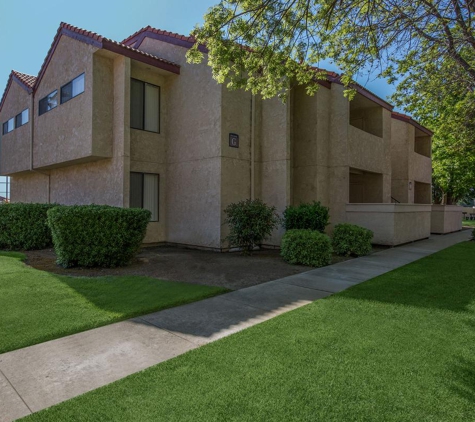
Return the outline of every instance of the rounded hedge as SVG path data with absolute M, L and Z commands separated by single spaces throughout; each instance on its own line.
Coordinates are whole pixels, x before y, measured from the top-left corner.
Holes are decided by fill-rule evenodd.
M 283 237 L 281 247 L 281 255 L 289 264 L 299 264 L 317 267 L 325 266 L 331 264 L 332 256 L 332 248 L 330 238 L 326 235 L 317 231 L 311 230 L 288 230 Z
M 57 263 L 64 267 L 82 266 L 87 267 L 116 267 L 128 264 L 138 251 L 144 238 L 151 215 L 150 211 L 142 209 L 130 209 L 107 206 L 90 205 L 82 206 L 63 206 L 54 208 L 48 211 L 48 224 L 51 229 L 54 247 L 57 257 Z
M 289 206 L 284 210 L 283 217 L 283 226 L 286 230 L 301 229 L 305 229 L 316 230 L 323 233 L 329 222 L 329 208 L 324 206 L 319 202 L 315 201 L 311 203 L 305 203 L 295 206 Z
M 0 249 L 9 250 L 28 250 L 43 249 L 52 246 L 52 239 L 51 232 L 47 224 L 47 211 L 54 207 L 58 204 L 20 203 L 7 203 L 0 205 Z
M 373 233 L 371 230 L 355 225 L 346 223 L 342 223 L 335 226 L 332 237 L 332 243 L 334 252 L 340 255 L 348 256 L 352 255 L 357 256 L 361 256 L 369 254 L 372 250 L 371 242 L 373 237 Z

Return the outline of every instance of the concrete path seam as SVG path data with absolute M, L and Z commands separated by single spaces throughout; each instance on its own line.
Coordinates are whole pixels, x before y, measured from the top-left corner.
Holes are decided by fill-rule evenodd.
M 15 387 L 3 371 L 0 368 L 0 373 L 6 380 L 15 392 L 17 395 L 27 408 L 29 410 L 30 414 L 34 413 L 27 403 L 19 393 Z

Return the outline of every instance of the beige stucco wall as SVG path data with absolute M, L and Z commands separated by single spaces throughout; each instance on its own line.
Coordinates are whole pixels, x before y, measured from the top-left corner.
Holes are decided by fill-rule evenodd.
M 221 248 L 221 109 L 222 87 L 212 79 L 211 70 L 205 63 L 194 65 L 186 63 L 186 48 L 177 46 L 160 41 L 146 38 L 139 49 L 172 61 L 181 65 L 180 75 L 168 77 L 167 94 L 167 118 L 165 134 L 167 140 L 166 209 L 167 220 L 166 237 L 168 242 L 215 248 Z
M 432 205 L 431 220 L 431 233 L 440 234 L 444 234 L 462 230 L 462 216 L 463 207 L 458 206 L 444 205 Z
M 30 170 L 30 161 L 31 125 L 32 116 L 31 105 L 32 96 L 13 79 L 12 81 L 0 114 L 0 175 L 7 175 Z M 14 117 L 27 108 L 29 109 L 29 122 L 7 134 L 3 135 L 3 123 Z
M 16 174 L 12 176 L 10 180 L 11 184 L 11 202 L 42 203 L 49 203 L 49 175 L 33 172 L 29 172 L 31 173 Z
M 391 181 L 391 196 L 402 203 L 413 203 L 419 201 L 423 198 L 424 203 L 431 203 L 431 199 L 430 186 L 432 182 L 432 165 L 430 157 L 415 152 L 416 135 L 419 131 L 411 124 L 397 119 L 391 119 L 391 166 L 392 170 Z M 430 144 L 430 137 L 424 137 L 418 140 Z M 421 183 L 426 185 L 418 185 L 418 190 L 416 193 L 416 182 Z
M 111 139 L 100 130 L 99 141 L 100 145 L 94 146 L 93 129 L 93 113 L 98 109 L 93 107 L 93 75 L 99 73 L 100 64 L 94 66 L 93 53 L 98 49 L 92 46 L 72 39 L 66 36 L 62 36 L 50 61 L 35 94 L 35 130 L 33 164 L 36 169 L 66 165 L 77 160 L 78 162 L 91 161 L 111 156 Z M 85 72 L 85 92 L 65 103 L 60 105 L 60 87 Z M 58 107 L 40 116 L 37 116 L 38 102 L 54 90 L 58 90 Z M 107 95 L 108 91 L 98 84 L 96 89 Z M 110 126 L 100 126 L 105 128 L 110 131 Z M 103 74 L 108 74 L 106 69 Z
M 328 174 L 330 144 L 329 139 L 331 90 L 322 86 L 314 96 L 307 95 L 303 87 L 297 87 L 294 93 L 292 129 L 293 133 L 292 148 L 292 203 L 296 204 L 314 201 L 319 201 L 327 207 L 329 203 Z
M 354 224 L 370 229 L 374 234 L 373 243 L 377 244 L 393 246 L 410 242 L 426 238 L 430 236 L 431 218 L 431 205 L 403 204 L 348 204 L 346 208 L 348 222 Z

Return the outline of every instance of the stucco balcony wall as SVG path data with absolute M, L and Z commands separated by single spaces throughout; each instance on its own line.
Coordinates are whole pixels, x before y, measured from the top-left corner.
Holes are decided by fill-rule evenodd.
M 432 167 L 431 158 L 414 152 L 411 155 L 411 168 L 413 172 L 412 179 L 416 181 L 430 184 L 432 181 Z
M 394 246 L 430 237 L 431 227 L 431 205 L 411 204 L 391 204 L 346 204 L 346 210 L 347 222 L 361 226 L 372 230 L 374 234 L 373 243 L 383 245 Z
M 462 230 L 462 217 L 463 207 L 452 205 L 432 205 L 431 220 L 431 233 L 438 234 L 444 234 L 458 231 Z
M 382 138 L 369 133 L 350 125 L 349 126 L 348 134 L 349 138 L 349 151 L 348 155 L 349 161 L 349 166 L 358 169 L 378 173 L 388 173 L 389 155 L 389 149 L 385 149 L 385 140 Z

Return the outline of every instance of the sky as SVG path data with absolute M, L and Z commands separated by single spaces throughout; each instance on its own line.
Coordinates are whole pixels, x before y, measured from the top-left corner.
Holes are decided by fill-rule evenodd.
M 203 16 L 210 7 L 218 2 L 218 0 L 134 0 L 133 2 L 121 0 L 112 1 L 86 0 L 79 2 L 70 2 L 55 0 L 32 0 L 14 1 L 0 0 L 0 43 L 1 47 L 0 74 L 0 92 L 5 88 L 11 69 L 36 76 L 50 47 L 59 25 L 62 21 L 97 33 L 106 37 L 119 41 L 148 25 L 161 29 L 187 35 L 196 24 L 202 23 Z M 385 100 L 395 89 L 382 80 L 357 80 L 363 85 Z M 332 67 L 328 70 L 338 70 Z

